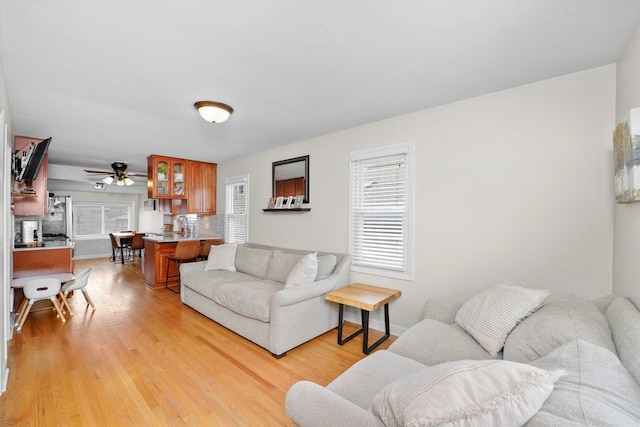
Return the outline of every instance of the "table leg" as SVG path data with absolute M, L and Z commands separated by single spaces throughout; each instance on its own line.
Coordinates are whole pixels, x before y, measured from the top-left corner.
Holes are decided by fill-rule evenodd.
M 343 345 L 364 331 L 366 329 L 361 328 L 343 340 L 342 338 L 343 334 L 343 317 L 344 305 L 339 303 L 339 314 L 338 337 L 338 344 Z
M 365 333 L 363 340 L 363 353 L 367 354 L 367 355 L 377 347 L 390 336 L 390 329 L 389 314 L 388 303 L 384 305 L 385 323 L 385 335 L 369 347 L 368 346 L 368 330 L 369 312 L 365 310 L 362 310 L 363 328 L 367 327 L 366 328 Z

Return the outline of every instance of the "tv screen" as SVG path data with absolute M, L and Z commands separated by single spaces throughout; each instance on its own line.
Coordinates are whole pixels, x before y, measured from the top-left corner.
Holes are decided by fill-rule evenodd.
M 30 184 L 36 179 L 43 162 L 45 156 L 46 156 L 48 148 L 52 138 L 50 137 L 40 142 L 35 148 L 34 151 L 29 160 L 22 178 L 26 183 Z

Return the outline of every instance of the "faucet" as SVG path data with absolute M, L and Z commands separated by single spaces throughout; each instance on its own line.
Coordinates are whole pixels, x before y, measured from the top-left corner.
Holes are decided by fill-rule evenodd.
M 180 215 L 177 219 L 181 224 L 181 229 L 180 231 L 183 236 L 184 236 L 188 229 L 188 220 L 186 216 L 182 215 Z

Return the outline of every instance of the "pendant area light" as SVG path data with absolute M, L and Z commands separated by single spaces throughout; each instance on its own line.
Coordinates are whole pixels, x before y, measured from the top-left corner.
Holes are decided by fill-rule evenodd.
M 199 101 L 194 104 L 194 106 L 202 118 L 207 121 L 213 123 L 221 123 L 227 120 L 234 111 L 232 107 L 226 104 L 218 102 L 210 101 Z

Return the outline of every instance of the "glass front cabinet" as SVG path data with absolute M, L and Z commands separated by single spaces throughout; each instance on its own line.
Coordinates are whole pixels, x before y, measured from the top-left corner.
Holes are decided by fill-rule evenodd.
M 148 157 L 148 197 L 160 199 L 181 199 L 186 198 L 185 188 L 186 162 L 182 159 L 153 155 Z

